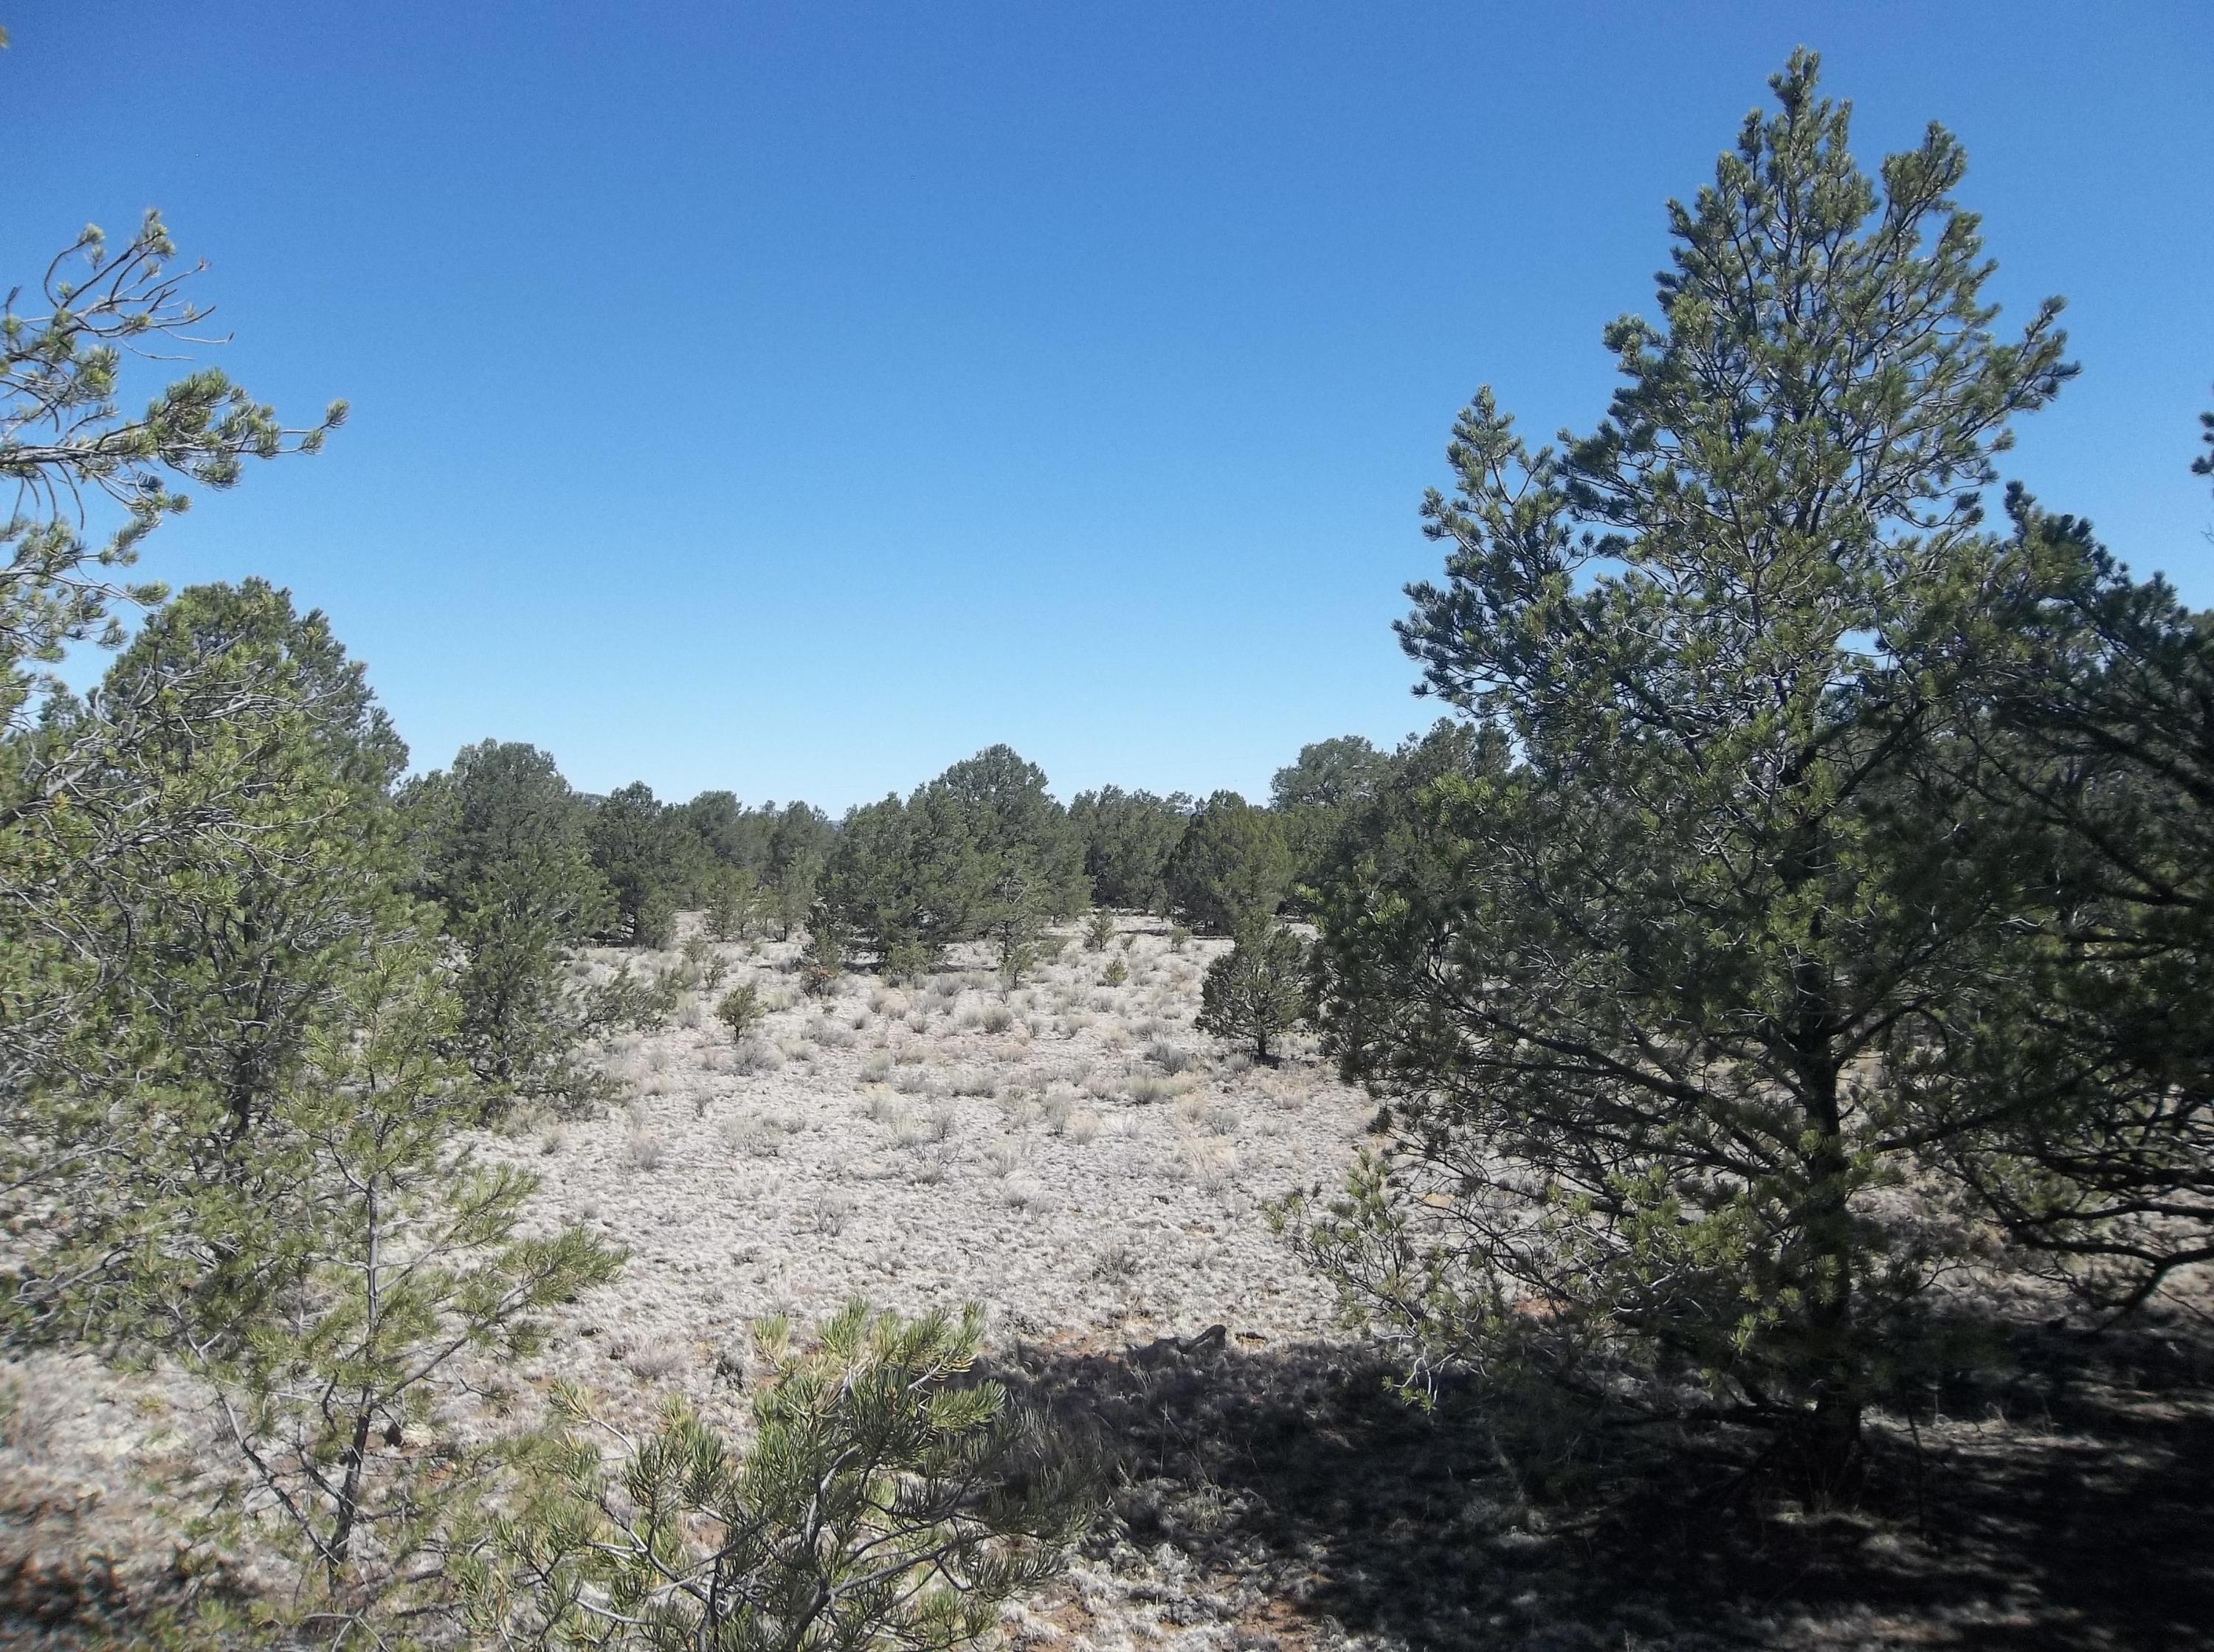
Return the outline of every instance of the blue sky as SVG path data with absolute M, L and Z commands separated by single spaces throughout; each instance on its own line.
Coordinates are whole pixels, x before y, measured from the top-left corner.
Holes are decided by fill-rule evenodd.
M 1063 796 L 1097 783 L 1257 793 L 1303 741 L 1345 732 L 1389 741 L 1428 721 L 1387 627 L 1439 557 L 1416 526 L 1453 411 L 1485 381 L 1535 434 L 1593 421 L 1612 385 L 1600 326 L 1647 300 L 1666 252 L 1661 203 L 1695 190 L 1794 44 L 1816 46 L 1868 162 L 1938 119 L 1962 136 L 2009 310 L 2061 292 L 2083 377 L 2022 431 L 2011 468 L 2052 506 L 2089 515 L 2119 554 L 2214 606 L 2214 495 L 2186 472 L 2214 375 L 2214 6 L 1544 5 L 598 3 L 153 4 L 15 0 L 0 74 L 9 178 L 0 255 L 21 281 L 88 219 L 119 231 L 158 204 L 235 338 L 218 360 L 259 395 L 302 417 L 344 395 L 355 418 L 321 458 L 263 467 L 151 541 L 145 571 L 175 582 L 262 572 L 329 613 L 426 768 L 486 735 L 537 742 L 591 790 L 639 778 L 677 799 L 710 785 L 842 808 L 1002 739 L 1043 765 Z

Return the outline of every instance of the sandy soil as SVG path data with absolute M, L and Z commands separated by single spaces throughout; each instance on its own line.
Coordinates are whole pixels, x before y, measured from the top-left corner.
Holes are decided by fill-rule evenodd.
M 529 1222 L 540 1231 L 581 1221 L 632 1253 L 621 1279 L 563 1312 L 535 1369 L 468 1373 L 472 1388 L 502 1398 L 560 1375 L 583 1381 L 611 1421 L 646 1425 L 663 1395 L 680 1388 L 729 1425 L 743 1423 L 743 1397 L 717 1375 L 743 1366 L 746 1326 L 771 1313 L 810 1320 L 857 1295 L 904 1311 L 982 1305 L 994 1353 L 1114 1357 L 1224 1326 L 1223 1348 L 1256 1356 L 1324 1335 L 1333 1319 L 1329 1295 L 1296 1266 L 1267 1222 L 1265 1204 L 1295 1186 L 1337 1184 L 1371 1111 L 1299 1039 L 1266 1066 L 1195 1029 L 1202 971 L 1229 943 L 1195 937 L 1174 946 L 1164 924 L 1125 919 L 1114 943 L 1092 952 L 1076 938 L 1010 991 L 981 947 L 958 949 L 929 980 L 903 989 L 856 972 L 817 998 L 799 991 L 794 942 L 721 945 L 725 979 L 687 993 L 666 1028 L 616 1038 L 599 1057 L 626 1098 L 593 1119 L 529 1121 L 472 1143 L 483 1161 L 518 1164 L 541 1180 Z M 0 1436 L 0 1605 L 26 1616 L 101 1615 L 159 1591 L 169 1519 L 133 1469 L 156 1461 L 174 1482 L 199 1454 L 219 1472 L 221 1451 L 183 1383 L 113 1375 L 89 1358 L 43 1356 L 0 1369 L 9 1400 Z M 1066 1581 L 1010 1614 L 1014 1639 L 1070 1645 L 1216 1645 L 1226 1631 L 1193 1600 L 1236 1601 L 1172 1551 L 1103 1537 Z M 773 1009 L 743 1042 L 712 1016 L 720 993 L 750 979 Z M 603 980 L 622 964 L 644 975 L 682 958 L 602 950 L 578 961 L 579 978 Z
M 540 1220 L 590 1223 L 633 1257 L 620 1284 L 579 1305 L 573 1330 L 609 1357 L 592 1380 L 662 1385 L 701 1369 L 749 1321 L 774 1312 L 811 1319 L 856 1295 L 907 1311 L 975 1301 L 986 1309 L 995 1342 L 1015 1337 L 1079 1344 L 1192 1334 L 1220 1322 L 1248 1347 L 1322 1333 L 1332 1318 L 1328 1294 L 1294 1266 L 1265 1219 L 1264 1204 L 1296 1186 L 1337 1183 L 1371 1110 L 1301 1046 L 1276 1066 L 1258 1066 L 1193 1027 L 1203 967 L 1227 942 L 1195 939 L 1172 952 L 1165 933 L 1126 922 L 1119 943 L 1096 953 L 1074 945 L 1008 993 L 974 948 L 917 991 L 851 975 L 820 1000 L 796 990 L 791 944 L 723 948 L 732 968 L 721 990 L 696 993 L 667 1030 L 621 1041 L 609 1060 L 633 1100 L 602 1118 L 485 1143 L 486 1157 L 509 1159 L 541 1176 Z M 728 987 L 751 978 L 778 1009 L 742 1048 L 705 1010 Z M 1116 961 L 1128 975 L 1119 986 L 1102 979 Z

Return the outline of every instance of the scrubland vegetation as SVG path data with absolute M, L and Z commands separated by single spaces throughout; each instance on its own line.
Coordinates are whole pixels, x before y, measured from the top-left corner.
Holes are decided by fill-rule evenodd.
M 198 491 L 321 445 L 346 410 L 295 429 L 208 368 L 123 411 L 133 359 L 185 348 L 199 313 L 158 218 L 113 248 L 89 231 L 6 317 L 0 466 L 19 487 L 0 597 L 0 1633 L 51 1644 L 947 1649 L 994 1634 L 1044 1645 L 2188 1645 L 2214 1605 L 2202 1560 L 2214 1417 L 2203 1271 L 2214 1247 L 2214 627 L 2014 485 L 1989 517 L 2009 429 L 2073 376 L 2054 302 L 2002 333 L 1956 143 L 1939 129 L 1868 177 L 1802 56 L 1687 204 L 1652 310 L 1607 328 L 1622 386 L 1594 430 L 1532 449 L 1486 391 L 1462 413 L 1422 521 L 1445 560 L 1398 631 L 1445 717 L 1391 753 L 1351 736 L 1307 746 L 1260 802 L 1102 789 L 1061 803 L 1040 769 L 1001 745 L 836 820 L 804 803 L 576 792 L 545 752 L 489 740 L 421 775 L 327 620 L 261 582 L 168 592 L 130 575 L 145 538 Z M 113 651 L 98 687 L 73 692 L 52 669 L 80 644 Z

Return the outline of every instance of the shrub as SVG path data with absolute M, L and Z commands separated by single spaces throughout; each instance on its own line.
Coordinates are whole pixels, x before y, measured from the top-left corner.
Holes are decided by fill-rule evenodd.
M 1103 984 L 1110 988 L 1118 988 L 1126 983 L 1128 978 L 1128 968 L 1122 958 L 1116 957 L 1110 960 L 1102 972 Z
M 1116 921 L 1112 911 L 1102 908 L 1094 911 L 1088 918 L 1084 935 L 1084 945 L 1086 950 L 1097 952 L 1104 950 L 1113 939 L 1116 932 Z
M 1231 1040 L 1250 1040 L 1257 1060 L 1271 1060 L 1271 1045 L 1306 1019 L 1311 1009 L 1305 943 L 1281 925 L 1251 928 L 1240 936 L 1232 950 L 1210 965 L 1202 984 L 1202 1006 L 1196 1022 L 1202 1030 Z
M 1182 1073 L 1190 1068 L 1196 1059 L 1191 1052 L 1165 1042 L 1154 1042 L 1147 1048 L 1147 1058 L 1165 1073 L 1172 1076 Z

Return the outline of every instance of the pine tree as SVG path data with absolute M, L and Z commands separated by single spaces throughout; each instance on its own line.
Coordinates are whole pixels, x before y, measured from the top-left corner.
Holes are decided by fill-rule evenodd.
M 1899 1220 L 1888 1190 L 1930 1171 L 1970 1121 L 1913 1075 L 1986 1004 L 2033 864 L 1923 759 L 1976 688 L 1901 665 L 1930 615 L 1973 605 L 2008 559 L 1979 513 L 2011 416 L 2041 406 L 2069 374 L 2050 302 L 2011 343 L 1995 337 L 1976 220 L 1952 203 L 1964 158 L 1942 129 L 1884 163 L 1880 192 L 1847 154 L 1847 112 L 1817 97 L 1815 59 L 1802 52 L 1773 83 L 1781 111 L 1752 118 L 1692 205 L 1671 205 L 1674 263 L 1660 280 L 1658 321 L 1627 316 L 1606 332 L 1624 381 L 1605 424 L 1563 453 L 1527 451 L 1486 392 L 1461 416 L 1449 454 L 1459 490 L 1425 503 L 1429 532 L 1447 545 L 1446 582 L 1417 586 L 1400 636 L 1435 692 L 1486 725 L 1520 762 L 1431 783 L 1415 799 L 1422 849 L 1383 889 L 1342 881 L 1324 893 L 1324 1023 L 1347 1070 L 1387 1098 L 1387 1153 L 1365 1165 L 1348 1200 L 1306 1230 L 1306 1246 L 1355 1301 L 1411 1333 L 1430 1359 L 1528 1357 L 1566 1380 L 1663 1405 L 1697 1388 L 1706 1414 L 1780 1430 L 1811 1483 L 1836 1488 L 1853 1472 L 1862 1409 L 1886 1362 L 1905 1356 L 1911 1307 L 1943 1260 L 1939 1226 Z
M 1310 1007 L 1306 944 L 1290 930 L 1275 923 L 1255 923 L 1240 933 L 1231 951 L 1214 960 L 1203 977 L 1202 1009 L 1196 1022 L 1200 1029 L 1226 1039 L 1251 1041 L 1256 1059 L 1266 1064 L 1274 1058 L 1273 1046 L 1307 1019 Z
M 1055 1574 L 1095 1507 L 1094 1476 L 997 1383 L 971 1376 L 981 1344 L 981 1315 L 903 1320 L 856 1302 L 823 1324 L 811 1345 L 797 1345 L 781 1320 L 756 1327 L 756 1345 L 770 1370 L 755 1392 L 752 1439 L 743 1452 L 680 1400 L 670 1404 L 655 1436 L 630 1443 L 619 1479 L 604 1470 L 600 1437 L 612 1433 L 574 1387 L 561 1395 L 575 1430 L 566 1451 L 549 1459 L 535 1501 L 502 1523 L 513 1567 L 481 1572 L 474 1628 L 486 1643 L 540 1649 L 627 1646 L 674 1652 L 697 1648 L 819 1648 L 841 1652 L 888 1646 L 949 1652 L 990 1632 L 1002 1602 Z

